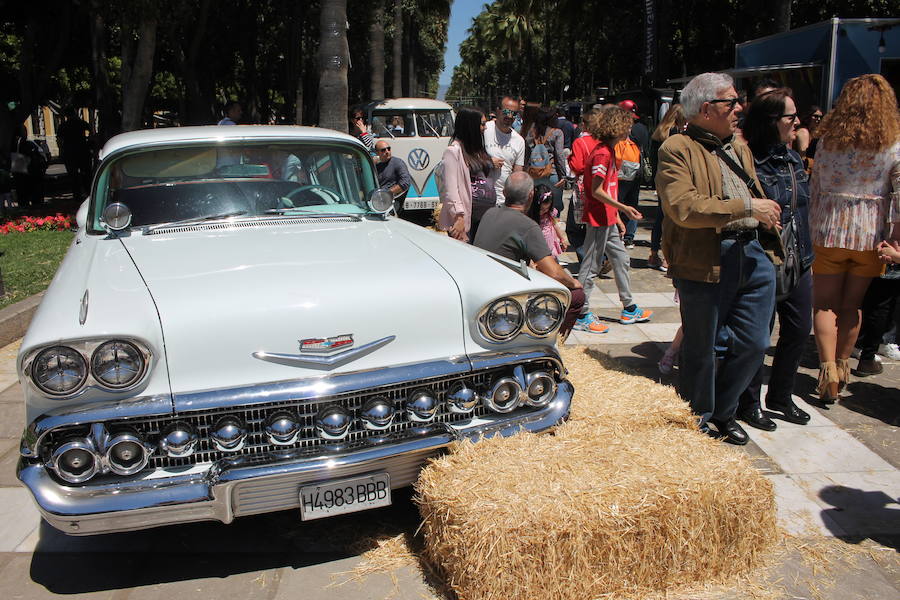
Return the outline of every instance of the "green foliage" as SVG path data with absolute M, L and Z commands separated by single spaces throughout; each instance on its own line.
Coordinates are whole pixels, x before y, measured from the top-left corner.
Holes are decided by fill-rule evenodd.
M 7 295 L 0 297 L 0 308 L 24 299 L 45 289 L 49 284 L 74 236 L 71 231 L 33 231 L 26 233 L 14 233 L 0 236 L 0 269 Z

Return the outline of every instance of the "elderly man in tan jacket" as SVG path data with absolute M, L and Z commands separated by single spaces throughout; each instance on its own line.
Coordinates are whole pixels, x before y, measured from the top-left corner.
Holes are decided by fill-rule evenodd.
M 742 445 L 749 439 L 735 418 L 739 397 L 761 365 L 770 337 L 769 325 L 774 308 L 775 276 L 773 261 L 781 251 L 780 240 L 774 228 L 779 221 L 780 207 L 776 202 L 763 198 L 754 170 L 752 154 L 745 145 L 733 139 L 740 103 L 730 76 L 718 73 L 705 73 L 693 78 L 681 93 L 681 103 L 689 123 L 684 134 L 670 136 L 660 149 L 656 185 L 665 215 L 663 250 L 669 261 L 668 273 L 679 293 L 684 337 L 680 367 L 679 391 L 699 417 L 701 429 L 708 432 L 711 421 L 726 442 Z

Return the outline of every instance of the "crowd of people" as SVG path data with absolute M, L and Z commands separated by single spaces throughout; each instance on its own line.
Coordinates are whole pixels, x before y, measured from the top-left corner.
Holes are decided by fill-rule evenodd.
M 590 310 L 589 295 L 599 274 L 611 269 L 622 305 L 619 323 L 647 322 L 652 313 L 637 306 L 631 295 L 629 250 L 639 221 L 637 193 L 645 156 L 654 175 L 661 210 L 653 224 L 648 266 L 669 274 L 679 299 L 682 327 L 659 363 L 664 372 L 679 363 L 679 391 L 698 417 L 700 429 L 733 444 L 747 444 L 748 436 L 738 421 L 770 432 L 777 426 L 763 406 L 788 422 L 806 424 L 811 416 L 793 402 L 794 381 L 811 329 L 814 333 L 820 364 L 816 395 L 822 406 L 836 402 L 851 378 L 850 355 L 858 355 L 857 375 L 881 372 L 875 355 L 886 329 L 894 322 L 900 257 L 900 116 L 894 91 L 881 75 L 865 75 L 849 80 L 828 115 L 815 105 L 800 111 L 790 90 L 768 80 L 752 90 L 752 102 L 738 94 L 729 75 L 706 72 L 690 81 L 652 134 L 635 126 L 636 105 L 631 101 L 599 106 L 585 113 L 578 127 L 549 108 L 528 112 L 517 98 L 504 97 L 494 114 L 468 107 L 458 111 L 454 138 L 444 154 L 439 226 L 452 237 L 516 260 L 525 260 L 572 291 L 572 302 L 560 332 L 563 340 L 572 329 L 601 334 L 609 329 Z M 765 399 L 761 397 L 764 378 L 763 363 L 777 316 L 779 331 Z M 565 251 L 575 251 L 579 262 L 576 278 L 560 262 Z M 566 181 L 574 186 L 564 227 L 560 222 Z

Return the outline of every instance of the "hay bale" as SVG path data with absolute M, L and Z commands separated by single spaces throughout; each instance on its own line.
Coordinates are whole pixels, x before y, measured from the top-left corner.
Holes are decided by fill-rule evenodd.
M 590 436 L 590 432 L 610 433 L 602 424 L 591 421 L 564 425 L 559 435 L 520 435 L 455 445 L 451 453 L 432 462 L 422 473 L 415 488 L 424 526 L 426 558 L 443 573 L 449 586 L 462 598 L 473 600 L 554 598 L 579 599 L 651 593 L 700 582 L 708 583 L 743 574 L 757 566 L 765 551 L 777 538 L 773 490 L 770 482 L 753 468 L 746 456 L 696 432 L 666 427 L 627 434 Z
M 560 352 L 576 392 L 572 405 L 570 420 L 575 421 L 591 421 L 609 428 L 626 432 L 666 426 L 697 430 L 697 421 L 686 402 L 678 396 L 674 388 L 654 382 L 643 376 L 632 373 L 619 362 L 599 352 L 580 346 L 560 347 Z

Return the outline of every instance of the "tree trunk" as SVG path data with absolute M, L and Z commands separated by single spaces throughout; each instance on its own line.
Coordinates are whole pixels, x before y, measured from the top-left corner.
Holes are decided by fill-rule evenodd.
M 415 61 L 414 34 L 410 16 L 410 22 L 407 23 L 405 29 L 405 35 L 407 42 L 407 51 L 406 53 L 408 58 L 407 63 L 407 95 L 410 97 L 419 97 L 419 93 L 417 89 L 417 83 L 415 67 Z
M 201 51 L 204 47 L 205 31 L 207 26 L 210 4 L 210 0 L 201 0 L 199 10 L 194 13 L 195 19 L 186 29 L 185 34 L 190 34 L 190 43 L 183 55 L 182 66 L 182 73 L 184 81 L 186 101 L 186 112 L 182 117 L 183 124 L 196 125 L 215 123 L 215 114 L 210 103 L 201 90 L 197 65 L 199 61 Z
M 402 76 L 403 66 L 402 53 L 403 31 L 403 13 L 401 0 L 395 0 L 394 9 L 394 25 L 393 48 L 392 64 L 393 68 L 393 86 L 392 93 L 394 97 L 403 97 L 402 84 L 403 79 Z
M 385 98 L 385 75 L 384 18 L 384 12 L 381 3 L 376 3 L 374 8 L 373 21 L 370 30 L 370 67 L 371 71 L 370 88 L 370 94 L 372 100 Z
M 348 131 L 348 78 L 349 47 L 347 37 L 346 0 L 323 0 L 321 9 L 319 59 L 320 74 L 318 99 L 319 111 L 319 126 L 333 129 L 343 132 Z
M 98 146 L 102 146 L 109 138 L 116 134 L 120 121 L 117 117 L 108 70 L 107 39 L 107 28 L 103 13 L 103 7 L 100 0 L 92 0 L 90 6 L 90 32 L 92 57 L 93 95 L 94 107 L 99 111 L 99 122 L 96 129 Z
M 131 131 L 141 128 L 144 104 L 152 75 L 158 22 L 158 18 L 154 16 L 143 16 L 138 25 L 131 22 L 123 22 L 121 31 L 122 43 L 122 131 Z
M 774 7 L 775 13 L 774 33 L 789 31 L 791 28 L 791 0 L 777 0 Z

